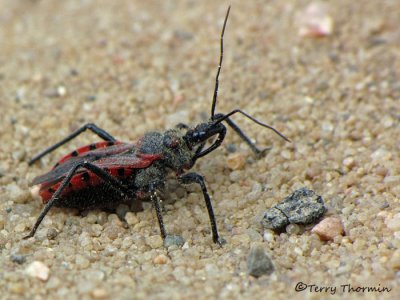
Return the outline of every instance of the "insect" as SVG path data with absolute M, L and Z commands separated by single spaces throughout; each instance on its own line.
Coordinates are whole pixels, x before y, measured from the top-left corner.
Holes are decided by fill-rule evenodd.
M 228 113 L 215 113 L 218 93 L 219 77 L 223 59 L 223 38 L 230 10 L 229 6 L 225 17 L 220 38 L 220 57 L 216 77 L 209 120 L 192 127 L 179 123 L 176 128 L 167 130 L 163 132 L 149 132 L 133 143 L 120 142 L 104 130 L 91 123 L 85 125 L 57 143 L 38 154 L 29 161 L 29 166 L 49 153 L 68 142 L 88 129 L 100 137 L 102 141 L 79 148 L 60 159 L 55 165 L 51 171 L 35 178 L 31 184 L 40 186 L 39 193 L 45 205 L 29 234 L 25 238 L 33 237 L 38 227 L 46 215 L 53 206 L 82 209 L 107 208 L 116 208 L 120 203 L 129 200 L 141 202 L 146 197 L 150 197 L 156 212 L 161 235 L 164 240 L 167 236 L 161 211 L 160 199 L 157 192 L 164 190 L 167 174 L 175 173 L 179 182 L 183 184 L 198 184 L 201 188 L 211 224 L 212 239 L 217 244 L 223 243 L 219 235 L 211 201 L 203 176 L 194 172 L 187 173 L 195 164 L 197 160 L 209 154 L 221 145 L 225 137 L 227 130 L 223 122 L 227 123 L 251 149 L 256 154 L 262 153 L 250 139 L 230 117 L 238 113 L 259 125 L 270 129 L 287 141 L 289 141 L 285 136 L 272 127 L 261 122 L 239 109 L 234 110 Z M 215 138 L 208 145 L 207 141 L 211 138 Z

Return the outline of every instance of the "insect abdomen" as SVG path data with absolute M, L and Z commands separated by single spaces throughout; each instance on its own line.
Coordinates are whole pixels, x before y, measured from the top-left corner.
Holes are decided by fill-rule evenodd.
M 103 185 L 108 185 L 104 181 L 95 174 L 89 171 L 82 171 L 72 177 L 67 187 L 63 191 L 60 196 L 60 198 L 66 198 L 69 194 L 79 192 L 83 190 L 93 190 L 93 191 Z M 60 186 L 62 182 L 62 180 L 50 185 L 47 183 L 42 184 L 40 188 L 39 195 L 42 197 L 43 203 L 47 203 Z M 111 176 L 124 182 L 134 173 L 135 169 L 119 167 L 105 169 Z

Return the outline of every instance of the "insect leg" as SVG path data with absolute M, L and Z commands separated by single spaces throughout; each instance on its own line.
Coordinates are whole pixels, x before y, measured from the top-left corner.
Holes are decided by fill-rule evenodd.
M 80 168 L 84 168 L 89 170 L 101 178 L 112 187 L 117 191 L 124 194 L 129 196 L 131 194 L 129 189 L 116 179 L 107 172 L 93 164 L 87 162 L 83 162 L 76 165 L 70 170 L 62 181 L 60 185 L 51 198 L 47 203 L 40 214 L 33 227 L 30 233 L 23 238 L 25 239 L 33 237 L 37 229 L 41 223 L 44 218 L 52 207 L 60 200 L 60 196 L 63 191 L 69 184 L 72 178 Z
M 31 165 L 44 156 L 73 139 L 83 132 L 87 130 L 90 130 L 104 140 L 112 142 L 116 141 L 116 139 L 108 133 L 96 125 L 92 123 L 87 123 L 69 135 L 65 138 L 46 149 L 33 157 L 27 164 Z
M 271 126 L 261 122 L 250 115 L 239 109 L 234 109 L 234 110 L 224 115 L 225 114 L 217 114 L 214 119 L 216 124 L 220 123 L 220 122 L 228 120 L 230 116 L 235 115 L 233 114 L 239 113 L 241 114 L 255 123 L 261 126 L 269 129 L 273 131 L 282 138 L 288 142 L 290 142 L 290 140 L 285 136 L 277 130 Z
M 196 160 L 201 157 L 206 155 L 214 150 L 221 145 L 225 137 L 226 133 L 226 129 L 224 126 L 217 129 L 220 131 L 215 133 L 219 135 L 218 136 L 214 143 L 209 147 L 207 149 L 203 150 L 204 145 L 200 145 L 199 149 L 196 149 L 199 151 L 196 151 L 194 158 L 194 160 Z
M 231 119 L 228 118 L 225 120 L 227 123 L 240 137 L 251 149 L 257 156 L 270 148 L 267 148 L 263 150 L 261 150 L 258 148 L 256 146 L 251 140 L 241 129 L 238 125 L 231 120 Z
M 208 212 L 211 225 L 212 235 L 213 241 L 221 246 L 223 242 L 220 238 L 218 233 L 217 226 L 210 197 L 207 190 L 204 180 L 203 176 L 197 173 L 188 173 L 178 177 L 178 180 L 183 184 L 188 184 L 195 183 L 199 184 L 202 190 L 204 198 Z
M 198 146 L 198 147 L 195 152 L 195 157 L 196 157 L 202 152 L 204 147 L 206 143 L 204 142 L 202 143 Z
M 154 207 L 155 208 L 158 221 L 160 229 L 161 236 L 163 240 L 166 238 L 166 232 L 163 220 L 163 218 L 161 210 L 160 200 L 156 191 L 156 184 L 151 184 L 149 189 L 150 193 L 150 197 Z

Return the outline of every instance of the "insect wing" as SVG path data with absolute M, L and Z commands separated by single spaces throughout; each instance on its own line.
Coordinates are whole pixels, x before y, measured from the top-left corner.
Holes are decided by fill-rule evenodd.
M 109 157 L 105 157 L 100 159 L 95 162 L 95 165 L 101 168 L 106 169 L 122 168 L 133 169 L 138 169 L 145 168 L 151 165 L 155 161 L 161 159 L 161 154 L 147 154 L 137 153 L 133 155 L 131 154 L 118 155 Z
M 80 156 L 70 157 L 62 162 L 58 164 L 49 172 L 33 179 L 32 184 L 33 185 L 41 184 L 45 183 L 46 186 L 52 183 L 59 181 L 75 166 L 80 163 L 84 161 L 89 162 L 94 162 L 105 157 L 110 156 L 117 155 L 126 152 L 134 152 L 136 147 L 132 144 L 118 144 L 106 148 L 102 148 L 86 152 Z M 79 148 L 81 149 L 85 147 Z
M 119 153 L 128 146 L 129 149 L 130 144 L 123 143 L 119 141 L 112 142 L 108 141 L 102 141 L 92 144 L 86 145 L 75 150 L 61 158 L 55 165 L 53 168 L 55 168 L 69 160 L 81 156 L 92 155 L 98 153 L 102 154 L 109 153 Z

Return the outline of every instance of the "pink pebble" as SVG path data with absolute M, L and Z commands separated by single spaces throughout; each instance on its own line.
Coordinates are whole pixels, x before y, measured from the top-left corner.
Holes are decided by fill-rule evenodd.
M 324 219 L 315 226 L 312 230 L 312 232 L 316 233 L 319 237 L 320 239 L 324 241 L 333 240 L 335 236 L 342 235 L 343 235 L 344 231 L 344 229 L 341 220 L 335 217 L 329 217 Z

